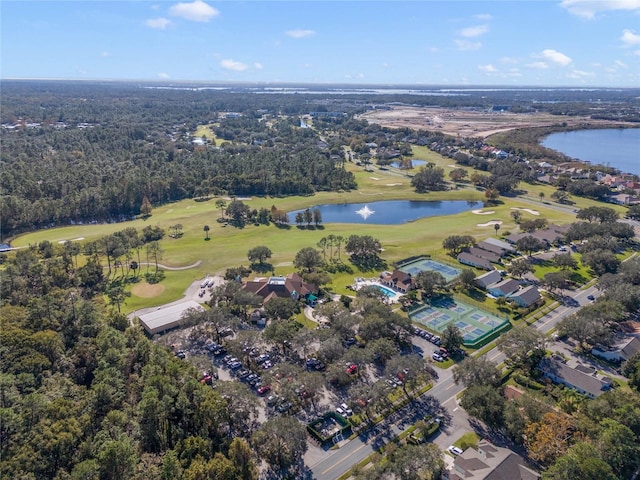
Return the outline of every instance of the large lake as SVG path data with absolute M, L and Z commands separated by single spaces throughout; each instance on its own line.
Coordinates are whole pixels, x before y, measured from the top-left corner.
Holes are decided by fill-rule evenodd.
M 394 201 L 382 201 L 363 203 L 317 205 L 311 209 L 318 208 L 322 216 L 322 223 L 362 223 L 387 225 L 400 224 L 427 217 L 456 214 L 472 209 L 478 202 L 458 201 L 418 201 L 396 200 Z M 295 224 L 295 217 L 297 213 L 305 210 L 288 211 L 290 223 Z
M 600 164 L 616 168 L 621 171 L 640 175 L 640 127 L 630 129 L 609 129 L 585 130 L 556 133 L 549 135 L 541 142 L 543 146 L 560 152 L 571 157 L 594 164 Z

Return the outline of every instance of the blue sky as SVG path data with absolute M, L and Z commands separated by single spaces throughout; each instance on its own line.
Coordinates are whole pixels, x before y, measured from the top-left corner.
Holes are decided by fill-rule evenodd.
M 640 87 L 640 0 L 614 0 L 374 1 L 181 1 L 52 1 L 2 0 L 0 7 L 1 19 L 0 77 L 9 78 L 138 79 L 166 81 L 385 84 Z

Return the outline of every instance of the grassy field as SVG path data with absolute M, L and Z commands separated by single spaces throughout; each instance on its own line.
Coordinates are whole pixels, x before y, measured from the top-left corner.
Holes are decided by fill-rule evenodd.
M 352 234 L 371 235 L 380 240 L 383 248 L 382 257 L 389 263 L 419 254 L 430 254 L 436 257 L 445 255 L 441 240 L 452 234 L 469 234 L 481 239 L 496 235 L 493 226 L 477 226 L 494 219 L 502 221 L 499 235 L 518 230 L 510 214 L 513 208 L 532 208 L 531 204 L 515 198 L 503 198 L 503 204 L 483 210 L 494 212 L 487 215 L 478 215 L 468 211 L 456 215 L 426 218 L 400 225 L 346 224 L 326 224 L 317 229 L 279 228 L 274 225 L 260 226 L 249 225 L 241 229 L 219 223 L 220 211 L 215 205 L 216 198 L 206 201 L 186 200 L 153 208 L 152 217 L 114 224 L 81 225 L 42 230 L 20 236 L 11 242 L 14 247 L 26 246 L 48 240 L 54 243 L 77 239 L 91 240 L 131 226 L 140 229 L 148 225 L 158 225 L 166 229 L 171 225 L 179 223 L 183 225 L 183 236 L 178 239 L 165 238 L 161 243 L 163 254 L 160 263 L 172 267 L 187 266 L 201 260 L 199 267 L 180 271 L 166 271 L 166 278 L 162 283 L 165 288 L 157 297 L 145 298 L 134 295 L 128 299 L 125 307 L 127 311 L 160 304 L 180 298 L 190 282 L 210 274 L 223 273 L 229 266 L 248 265 L 247 250 L 259 245 L 269 246 L 273 253 L 271 262 L 277 275 L 293 271 L 292 261 L 296 252 L 305 247 L 316 246 L 321 238 L 331 234 L 347 237 Z M 275 207 L 288 211 L 329 203 L 348 203 L 400 199 L 482 201 L 483 194 L 473 188 L 468 188 L 425 194 L 415 193 L 406 174 L 395 169 L 382 171 L 374 167 L 372 172 L 352 164 L 346 166 L 354 172 L 359 186 L 358 190 L 349 192 L 321 192 L 311 196 L 298 196 L 282 198 L 257 197 L 244 200 L 251 208 Z M 542 203 L 535 209 L 551 223 L 568 223 L 575 219 L 574 215 L 548 207 Z M 337 293 L 347 293 L 346 287 L 360 272 L 334 275 L 332 290 Z M 425 149 L 416 153 L 413 157 L 450 165 L 451 160 Z M 204 225 L 210 225 L 210 241 L 205 241 Z M 523 218 L 538 218 L 525 213 Z
M 217 144 L 215 135 L 211 129 L 215 125 L 211 124 L 209 125 L 199 125 L 194 133 L 194 137 L 200 138 L 204 137 L 209 140 Z

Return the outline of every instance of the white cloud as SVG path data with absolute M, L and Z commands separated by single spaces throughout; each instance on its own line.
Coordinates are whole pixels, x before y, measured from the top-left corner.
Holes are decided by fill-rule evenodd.
M 526 66 L 533 69 L 546 69 L 548 68 L 548 64 L 544 62 L 535 62 L 531 63 L 526 65 Z
M 570 72 L 572 73 L 567 74 L 567 77 L 575 79 L 582 79 L 586 77 L 589 77 L 594 76 L 594 73 L 580 70 L 575 70 L 575 69 Z
M 238 71 L 238 72 L 247 70 L 248 68 L 249 67 L 245 64 L 231 59 L 225 59 L 220 62 L 220 66 L 225 69 L 234 71 Z
M 500 60 L 501 63 L 508 64 L 517 64 L 519 63 L 518 59 L 511 57 L 502 57 Z
M 593 19 L 598 13 L 611 10 L 640 10 L 640 0 L 562 0 L 560 5 L 568 10 L 572 14 L 589 19 Z
M 469 27 L 461 30 L 460 35 L 467 38 L 476 37 L 484 34 L 488 32 L 490 28 L 486 25 L 477 25 L 479 26 Z
M 633 53 L 634 55 L 639 56 L 640 56 L 640 48 L 639 50 L 635 50 Z
M 104 58 L 111 57 L 111 53 L 107 51 L 104 51 L 100 53 L 100 56 Z
M 201 0 L 195 0 L 194 2 L 188 3 L 178 3 L 170 7 L 169 11 L 170 15 L 180 17 L 191 21 L 200 22 L 208 22 L 209 20 L 218 16 L 220 12 Z
M 473 18 L 478 19 L 476 20 L 488 21 L 492 19 L 494 17 L 490 14 L 476 14 L 478 15 L 474 15 Z
M 261 63 L 257 62 L 254 63 L 254 68 L 258 70 L 260 70 L 264 67 L 263 66 Z
M 622 35 L 620 39 L 625 45 L 626 46 L 632 46 L 640 44 L 640 35 L 634 33 L 636 32 L 633 31 L 628 29 L 624 29 Z
M 482 44 L 479 42 L 472 42 L 467 40 L 463 40 L 457 39 L 455 41 L 456 47 L 457 45 L 458 50 L 464 51 L 468 51 L 477 50 L 481 48 Z
M 571 58 L 560 52 L 556 50 L 552 49 L 546 49 L 541 52 L 542 53 L 531 55 L 535 58 L 539 58 L 557 65 L 563 66 L 567 66 L 572 62 Z
M 298 39 L 301 38 L 309 37 L 315 35 L 316 32 L 312 30 L 304 29 L 293 29 L 295 30 L 290 30 L 285 32 L 289 37 Z
M 621 68 L 628 68 L 628 65 L 621 61 L 617 60 L 615 60 L 614 63 L 615 66 Z
M 161 72 L 162 73 L 158 73 L 158 78 L 163 79 L 169 79 L 170 77 L 167 73 Z
M 350 79 L 361 79 L 365 78 L 365 75 L 363 73 L 359 73 L 357 74 L 349 74 L 345 75 L 345 78 Z
M 486 73 L 495 73 L 498 71 L 493 65 L 489 64 L 485 65 L 480 65 L 478 66 L 479 70 L 480 70 Z
M 162 17 L 158 17 L 160 18 L 149 19 L 145 21 L 145 25 L 148 27 L 156 29 L 164 29 L 172 23 L 169 19 Z

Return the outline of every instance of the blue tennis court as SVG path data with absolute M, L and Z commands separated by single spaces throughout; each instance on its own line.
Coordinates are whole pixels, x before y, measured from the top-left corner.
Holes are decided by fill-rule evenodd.
M 417 275 L 420 271 L 436 271 L 443 275 L 448 282 L 452 281 L 455 278 L 461 273 L 461 270 L 439 262 L 429 259 L 423 258 L 401 266 L 398 269 L 413 276 Z
M 501 328 L 509 322 L 508 318 L 500 318 L 471 305 L 449 297 L 437 300 L 431 305 L 427 305 L 409 313 L 409 317 L 413 322 L 420 323 L 436 333 L 441 334 L 449 324 L 453 324 L 460 329 L 466 344 L 475 344 L 484 337 L 489 335 L 496 329 Z

